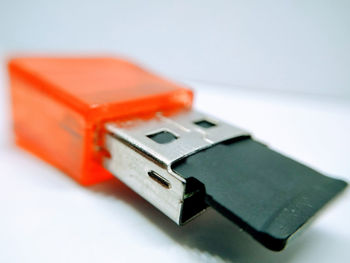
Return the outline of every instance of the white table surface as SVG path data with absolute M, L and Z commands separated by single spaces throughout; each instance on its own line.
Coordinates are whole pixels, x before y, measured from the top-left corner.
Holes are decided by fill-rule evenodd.
M 213 210 L 209 210 L 200 217 L 183 227 L 178 227 L 161 213 L 126 187 L 116 181 L 112 181 L 91 187 L 83 188 L 59 171 L 35 157 L 13 145 L 9 121 L 9 106 L 6 88 L 3 84 L 1 88 L 0 107 L 0 161 L 1 167 L 0 180 L 0 262 L 179 262 L 350 262 L 350 192 L 346 191 L 297 239 L 281 253 L 272 252 L 264 248 L 239 229 Z M 314 97 L 303 97 L 289 94 L 259 93 L 226 87 L 218 87 L 196 83 L 188 83 L 198 90 L 195 104 L 196 108 L 221 117 L 225 120 L 249 130 L 258 138 L 272 147 L 325 173 L 350 181 L 350 102 Z

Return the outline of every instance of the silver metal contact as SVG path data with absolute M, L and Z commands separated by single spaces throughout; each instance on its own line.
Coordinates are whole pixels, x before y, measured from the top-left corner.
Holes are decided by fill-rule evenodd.
M 179 160 L 211 146 L 229 139 L 250 135 L 245 131 L 208 115 L 195 111 L 185 111 L 170 117 L 165 117 L 160 113 L 154 118 L 150 120 L 136 119 L 117 123 L 111 122 L 106 124 L 107 133 L 106 140 L 106 147 L 111 154 L 111 158 L 106 158 L 103 165 L 114 175 L 147 200 L 178 224 L 184 223 L 200 212 L 199 210 L 189 217 L 182 217 L 183 207 L 187 197 L 193 196 L 189 194 L 185 194 L 186 180 L 172 171 L 171 165 Z

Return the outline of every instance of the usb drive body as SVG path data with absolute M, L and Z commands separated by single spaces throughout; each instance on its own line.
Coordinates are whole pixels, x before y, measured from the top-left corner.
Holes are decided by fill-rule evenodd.
M 181 225 L 200 215 L 209 205 L 246 231 L 265 246 L 273 250 L 282 250 L 289 239 L 300 229 L 324 206 L 346 187 L 346 183 L 326 176 L 272 150 L 255 140 L 249 132 L 191 108 L 193 95 L 190 89 L 161 78 L 127 61 L 111 58 L 16 58 L 9 62 L 14 130 L 17 144 L 62 170 L 83 185 L 90 185 L 116 177 L 155 206 L 177 224 Z

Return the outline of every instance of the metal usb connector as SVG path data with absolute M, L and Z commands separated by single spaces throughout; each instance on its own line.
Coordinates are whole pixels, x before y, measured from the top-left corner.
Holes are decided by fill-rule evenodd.
M 165 214 L 176 223 L 180 225 L 185 223 L 208 207 L 204 201 L 205 191 L 203 185 L 193 178 L 186 179 L 172 170 L 172 164 L 188 156 L 224 141 L 241 136 L 250 136 L 247 132 L 217 119 L 197 111 L 185 111 L 170 117 L 165 117 L 160 113 L 154 118 L 150 120 L 134 120 L 121 123 L 107 123 L 106 128 L 108 132 L 106 139 L 106 146 L 112 157 L 105 160 L 104 166 L 119 179 Z
M 345 182 L 327 177 L 316 171 L 274 151 L 253 139 L 248 132 L 207 115 L 196 111 L 185 111 L 169 117 L 159 114 L 150 120 L 137 119 L 116 123 L 110 122 L 105 125 L 107 132 L 105 143 L 111 157 L 104 160 L 104 167 L 110 172 L 179 225 L 186 223 L 210 206 L 243 229 L 265 246 L 273 250 L 281 250 L 298 230 L 302 229 L 319 210 L 345 188 Z

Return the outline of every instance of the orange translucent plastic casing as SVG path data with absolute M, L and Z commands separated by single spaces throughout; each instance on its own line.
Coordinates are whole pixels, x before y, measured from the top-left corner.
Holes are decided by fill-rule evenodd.
M 151 116 L 160 111 L 165 112 L 171 112 L 191 107 L 193 96 L 191 90 L 161 78 L 127 61 L 113 58 L 29 58 L 23 57 L 10 60 L 9 65 L 13 118 L 16 143 L 63 171 L 83 185 L 88 185 L 96 183 L 112 178 L 111 174 L 103 168 L 102 162 L 104 157 L 109 154 L 103 149 L 104 122 L 115 121 L 144 116 Z

